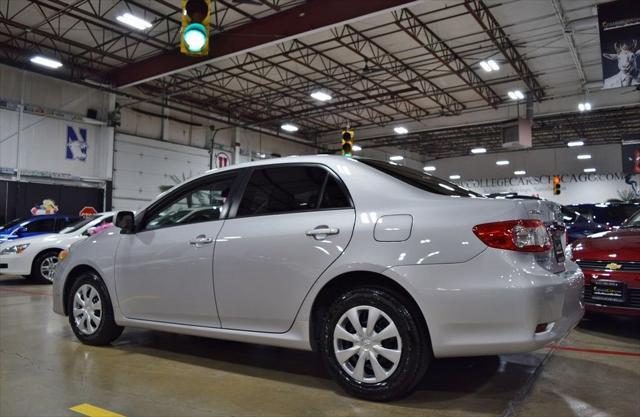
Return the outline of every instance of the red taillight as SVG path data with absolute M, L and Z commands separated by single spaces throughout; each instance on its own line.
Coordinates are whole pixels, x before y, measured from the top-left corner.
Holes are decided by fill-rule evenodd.
M 543 252 L 547 251 L 551 248 L 551 244 L 548 232 L 542 221 L 533 219 L 527 219 L 525 220 L 514 220 L 491 223 L 481 224 L 474 227 L 473 231 L 483 243 L 490 247 L 515 251 L 532 252 Z

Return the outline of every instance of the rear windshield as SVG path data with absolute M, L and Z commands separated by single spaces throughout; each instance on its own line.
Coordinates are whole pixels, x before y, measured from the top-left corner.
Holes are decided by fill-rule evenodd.
M 410 185 L 431 193 L 449 196 L 480 198 L 484 197 L 479 194 L 437 177 L 415 170 L 405 167 L 391 164 L 387 162 L 369 159 L 357 159 L 361 162 L 376 169 L 394 177 Z

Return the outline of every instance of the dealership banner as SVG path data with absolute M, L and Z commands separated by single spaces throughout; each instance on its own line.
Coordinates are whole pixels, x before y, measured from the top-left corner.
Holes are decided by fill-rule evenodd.
M 640 174 L 608 173 L 581 173 L 561 175 L 561 195 L 553 195 L 553 175 L 522 177 L 509 177 L 465 180 L 453 182 L 466 188 L 483 194 L 500 193 L 516 193 L 522 195 L 534 196 L 564 204 L 594 203 L 603 202 L 612 199 L 627 200 L 640 198 Z
M 640 0 L 618 0 L 613 2 L 605 3 L 598 5 L 598 17 L 603 73 L 603 88 L 607 89 L 612 88 L 625 87 L 633 85 L 640 85 Z

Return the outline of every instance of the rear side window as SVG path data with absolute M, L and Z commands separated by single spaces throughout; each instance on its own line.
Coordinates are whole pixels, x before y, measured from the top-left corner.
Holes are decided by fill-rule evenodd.
M 27 230 L 26 231 L 30 233 L 53 232 L 55 227 L 55 219 L 44 219 L 42 220 L 35 220 L 24 226 Z
M 475 198 L 483 196 L 470 190 L 461 187 L 455 184 L 440 178 L 405 167 L 391 164 L 386 162 L 368 159 L 357 159 L 361 162 L 378 170 L 394 177 L 408 184 L 428 192 L 443 195 L 461 197 L 470 197 Z
M 350 201 L 334 176 L 324 168 L 316 166 L 282 166 L 284 167 L 263 168 L 254 170 L 245 190 L 237 212 L 237 216 L 244 216 L 261 215 L 322 209 L 350 207 Z

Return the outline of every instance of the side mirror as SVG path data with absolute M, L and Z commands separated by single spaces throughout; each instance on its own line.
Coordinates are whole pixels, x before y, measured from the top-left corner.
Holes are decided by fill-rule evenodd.
M 117 213 L 115 221 L 115 226 L 123 230 L 121 233 L 134 233 L 134 213 L 130 211 L 121 211 Z

